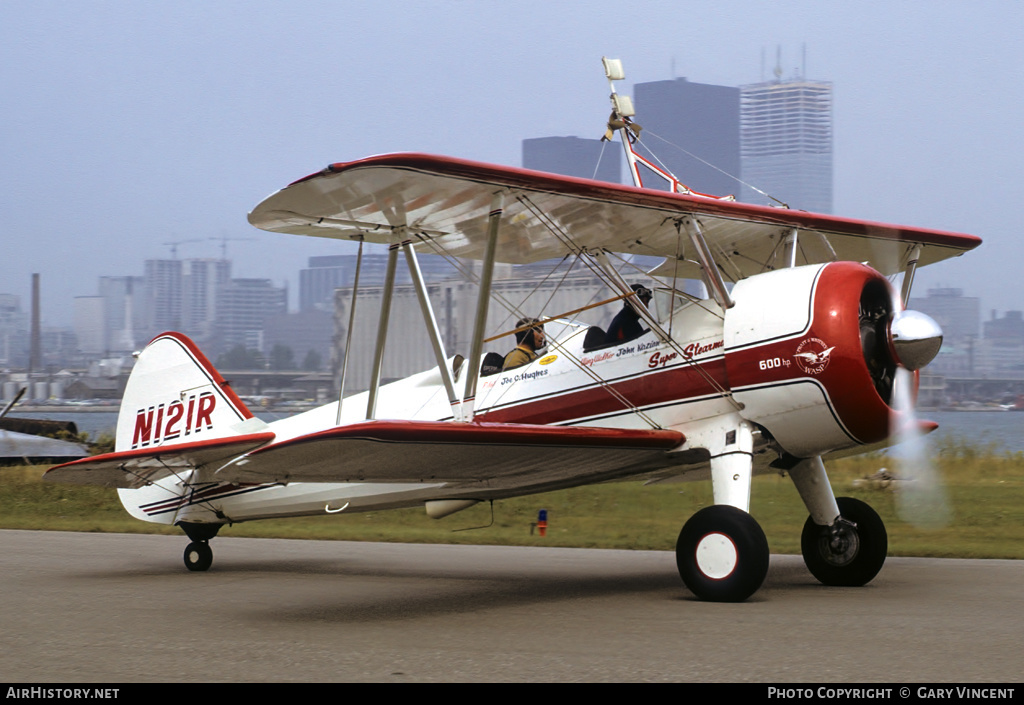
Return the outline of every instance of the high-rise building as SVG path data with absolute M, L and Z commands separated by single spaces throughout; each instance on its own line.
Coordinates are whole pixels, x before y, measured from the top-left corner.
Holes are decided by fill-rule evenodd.
M 981 325 L 980 298 L 963 296 L 963 290 L 959 288 L 941 287 L 928 289 L 926 297 L 912 297 L 911 308 L 926 314 L 934 319 L 943 330 L 944 342 L 951 345 L 961 345 L 978 338 Z
M 136 293 L 144 288 L 144 281 L 142 277 L 124 276 L 101 276 L 98 283 L 98 292 L 103 301 L 104 352 L 131 352 L 136 349 L 139 337 L 138 332 L 148 328 L 143 318 L 143 312 L 137 304 Z
M 103 354 L 108 350 L 105 313 L 106 303 L 105 296 L 76 296 L 73 304 L 74 330 L 77 337 L 79 350 L 88 354 Z
M 166 331 L 178 331 L 182 325 L 182 261 L 177 259 L 163 259 L 159 260 L 145 260 L 144 275 L 147 293 L 146 302 L 153 335 Z
M 21 310 L 20 298 L 16 295 L 10 294 L 0 294 L 0 365 L 24 364 L 28 334 L 28 315 Z
M 231 264 L 230 260 L 205 258 L 184 260 L 182 274 L 182 298 L 181 325 L 185 333 L 201 341 L 208 339 L 214 334 L 214 325 L 218 315 L 217 307 L 219 291 L 231 283 Z
M 354 281 L 358 254 L 309 257 L 307 269 L 300 270 L 299 312 L 321 311 L 330 312 L 334 310 L 334 292 L 336 288 L 351 287 Z M 360 269 L 360 286 L 378 286 L 384 283 L 388 258 L 385 247 L 376 247 L 377 252 L 364 252 Z M 416 256 L 423 278 L 427 281 L 439 281 L 460 276 L 451 263 L 442 257 L 421 252 Z M 396 284 L 409 284 L 411 280 L 404 256 L 400 256 L 396 269 Z
M 739 184 L 737 179 L 741 171 L 740 148 L 740 92 L 738 88 L 691 82 L 684 78 L 635 84 L 633 91 L 637 123 L 644 128 L 639 138 L 679 180 L 692 190 L 718 196 L 738 194 Z M 663 188 L 659 180 L 651 180 L 650 187 Z
M 269 279 L 244 278 L 234 279 L 217 291 L 216 320 L 216 333 L 221 343 L 220 350 L 227 350 L 236 345 L 241 345 L 248 349 L 263 350 L 264 325 L 267 318 L 287 312 L 287 289 L 278 287 L 274 287 Z
M 833 178 L 832 83 L 795 78 L 746 85 L 739 88 L 740 104 L 740 131 L 741 175 L 744 182 L 793 208 L 821 213 L 831 213 L 833 206 Z M 740 196 L 744 202 L 771 205 L 775 203 L 749 186 L 743 185 Z
M 1017 310 L 1006 311 L 1003 317 L 997 317 L 997 313 L 993 309 L 991 320 L 983 323 L 984 337 L 994 345 L 1002 347 L 1024 346 L 1024 312 Z
M 621 149 L 617 145 L 599 140 L 574 137 L 542 137 L 522 140 L 522 164 L 524 168 L 564 175 L 616 183 L 621 183 Z

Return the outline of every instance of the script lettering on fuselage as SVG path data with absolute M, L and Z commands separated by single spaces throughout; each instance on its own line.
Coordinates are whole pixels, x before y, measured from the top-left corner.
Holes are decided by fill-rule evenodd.
M 581 358 L 581 364 L 586 367 L 592 366 L 593 364 L 614 358 L 616 355 L 613 351 L 609 350 L 598 353 L 592 356 L 585 356 Z
M 194 395 L 151 406 L 137 410 L 131 449 L 155 445 L 212 429 L 212 414 L 216 405 L 216 397 L 211 391 L 198 395 Z
M 581 364 L 585 367 L 589 367 L 596 363 L 602 362 L 606 360 L 623 357 L 646 351 L 661 345 L 660 341 L 655 340 L 644 343 L 640 343 L 606 350 L 596 353 L 592 356 L 585 356 L 581 358 Z
M 688 359 L 716 350 L 724 346 L 724 340 L 719 340 L 703 345 L 696 343 L 690 343 L 684 347 L 683 352 L 684 356 Z
M 706 344 L 692 343 L 687 344 L 681 351 L 682 357 L 688 360 L 693 358 L 721 348 L 725 345 L 723 339 Z M 674 352 L 659 352 L 652 353 L 648 361 L 648 367 L 651 368 L 663 367 L 679 357 L 680 353 Z
M 548 370 L 544 369 L 545 370 L 538 370 L 523 372 L 510 377 L 503 377 L 501 380 L 501 385 L 506 385 L 521 381 L 530 381 L 549 375 Z

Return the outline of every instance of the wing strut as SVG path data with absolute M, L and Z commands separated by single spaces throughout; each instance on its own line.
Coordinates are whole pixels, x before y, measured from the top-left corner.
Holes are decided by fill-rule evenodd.
M 671 344 L 671 337 L 661 326 L 646 307 L 642 303 L 638 303 L 635 294 L 628 283 L 623 279 L 621 275 L 611 264 L 605 252 L 601 251 L 596 254 L 595 258 L 607 278 L 610 285 L 619 290 L 627 303 L 646 323 L 662 342 Z
M 904 308 L 908 307 L 910 293 L 921 253 L 922 248 L 920 244 L 915 244 L 911 250 L 909 255 L 907 264 L 905 268 L 901 294 L 901 298 Z
M 434 313 L 430 302 L 412 242 L 407 241 L 402 245 L 406 258 L 411 277 L 416 290 L 426 328 L 449 400 L 455 421 L 461 420 L 461 403 L 455 392 L 451 371 L 447 364 L 447 358 Z
M 385 346 L 392 298 L 394 286 L 399 245 L 394 244 L 389 247 L 389 253 L 379 319 L 374 361 L 371 377 L 367 406 L 366 419 L 375 419 L 376 404 L 380 385 Z
M 786 268 L 796 268 L 798 245 L 798 230 L 794 228 L 784 230 L 784 259 Z
M 339 399 L 336 420 L 336 425 L 341 425 L 343 401 L 347 368 L 350 355 L 355 319 L 356 305 L 364 243 L 361 239 L 359 245 L 353 284 L 348 325 L 345 348 L 341 366 L 339 385 Z
M 699 261 L 704 274 L 705 282 L 717 302 L 723 310 L 732 308 L 735 304 L 728 292 L 724 281 L 706 242 L 699 224 L 695 218 L 690 215 L 681 219 L 681 224 L 686 230 L 696 250 Z
M 476 389 L 479 376 L 486 323 L 496 249 L 501 217 L 503 213 L 503 193 L 500 191 L 492 195 L 491 207 L 488 216 L 488 225 L 487 240 L 483 259 L 477 308 L 471 349 L 469 359 L 469 373 L 467 378 L 463 402 L 464 408 L 463 420 L 468 422 L 473 420 Z

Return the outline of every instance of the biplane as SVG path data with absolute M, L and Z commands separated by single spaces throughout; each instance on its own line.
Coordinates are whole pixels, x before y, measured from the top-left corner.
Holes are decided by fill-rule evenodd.
M 639 154 L 630 104 L 614 92 L 609 134 L 619 132 L 635 184 L 629 186 L 423 154 L 391 154 L 333 164 L 266 197 L 249 215 L 250 224 L 270 232 L 386 245 L 388 254 L 369 389 L 271 424 L 256 418 L 189 338 L 172 331 L 158 336 L 139 353 L 122 401 L 114 452 L 56 466 L 45 473 L 48 480 L 115 486 L 126 509 L 138 519 L 179 526 L 191 540 L 183 557 L 188 570 L 207 571 L 212 561 L 211 539 L 228 523 L 280 517 L 424 506 L 431 517 L 444 516 L 481 502 L 600 482 L 636 479 L 650 483 L 711 478 L 714 502 L 684 522 L 676 547 L 678 570 L 686 586 L 702 600 L 743 601 L 759 589 L 769 568 L 769 549 L 763 530 L 749 513 L 752 478 L 761 473 L 788 473 L 809 513 L 802 535 L 802 553 L 811 574 L 827 585 L 859 586 L 871 581 L 886 560 L 887 534 L 880 516 L 861 500 L 834 497 L 823 460 L 888 446 L 901 426 L 935 428 L 903 408 L 899 397 L 940 348 L 942 332 L 931 318 L 904 308 L 916 268 L 967 252 L 981 244 L 974 236 L 739 203 L 690 191 L 668 172 Z M 526 264 L 568 256 L 584 263 L 631 309 L 643 332 L 629 340 L 610 340 L 599 326 L 563 325 L 525 365 L 507 369 L 484 345 L 495 263 Z M 398 259 L 406 259 L 436 363 L 435 368 L 385 385 L 381 376 Z M 479 286 L 469 350 L 446 350 L 416 257 L 425 251 L 451 258 Z M 622 265 L 638 254 L 660 258 L 644 277 L 662 305 L 649 308 L 622 274 Z M 640 173 L 665 177 L 669 189 L 645 188 Z M 621 66 L 605 60 L 609 81 L 621 79 Z M 686 292 L 686 280 L 701 281 L 703 296 Z M 556 322 L 544 317 L 539 323 L 527 320 L 520 332 Z

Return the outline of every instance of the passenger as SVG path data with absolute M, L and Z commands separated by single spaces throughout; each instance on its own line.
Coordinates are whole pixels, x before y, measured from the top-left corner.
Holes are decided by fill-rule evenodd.
M 645 332 L 638 313 L 627 299 L 624 303 L 622 310 L 614 317 L 607 331 L 607 342 L 612 343 L 624 343 L 639 337 Z M 652 297 L 652 291 L 641 284 L 633 284 L 631 288 L 635 293 L 635 299 L 639 300 L 646 309 Z
M 536 359 L 539 355 L 538 351 L 546 345 L 546 340 L 543 326 L 537 318 L 522 318 L 517 323 L 515 328 L 519 329 L 534 323 L 539 325 L 519 330 L 515 334 L 517 345 L 512 351 L 505 356 L 502 367 L 503 371 L 524 365 Z

